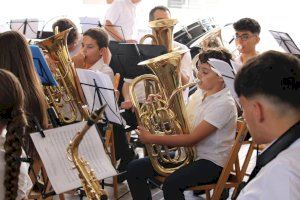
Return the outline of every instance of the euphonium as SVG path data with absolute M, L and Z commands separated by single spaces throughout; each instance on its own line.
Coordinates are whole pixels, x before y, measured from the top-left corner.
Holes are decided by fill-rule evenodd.
M 137 118 L 139 124 L 145 127 L 153 134 L 166 134 L 170 135 L 175 134 L 189 134 L 190 132 L 189 125 L 187 121 L 185 110 L 185 106 L 183 98 L 182 91 L 185 88 L 195 84 L 194 83 L 183 86 L 182 87 L 179 72 L 179 66 L 182 54 L 186 52 L 186 50 L 179 51 L 174 51 L 140 63 L 140 65 L 147 65 L 152 70 L 155 75 L 146 74 L 135 78 L 129 87 L 130 96 L 134 106 Z M 193 161 L 194 159 L 194 150 L 190 147 L 174 147 L 170 148 L 166 146 L 151 144 L 146 144 L 146 149 L 155 170 L 162 176 L 166 176 L 181 167 Z M 147 82 L 146 86 L 146 95 L 153 93 L 159 94 L 161 97 L 149 103 L 140 104 L 136 95 L 135 94 L 135 86 L 140 82 Z
M 219 28 L 214 28 L 205 33 L 201 38 L 197 40 L 198 45 L 203 49 L 212 48 L 217 47 L 224 46 L 222 39 L 221 33 L 221 29 Z
M 81 141 L 88 130 L 92 125 L 96 123 L 103 118 L 103 114 L 105 107 L 106 106 L 102 106 L 101 108 L 97 110 L 92 113 L 82 131 L 77 133 L 70 143 L 67 149 L 68 155 L 69 160 L 70 160 L 74 163 L 77 170 L 78 170 L 79 176 L 80 179 L 84 190 L 88 199 L 91 200 L 107 200 L 108 198 L 107 194 L 101 187 L 92 169 L 91 169 L 86 161 L 79 157 L 78 153 L 78 149 Z
M 47 51 L 50 58 L 55 61 L 57 67 L 56 71 L 54 75 L 59 85 L 58 87 L 53 87 L 45 86 L 45 93 L 47 97 L 48 103 L 51 106 L 53 106 L 57 113 L 60 120 L 63 124 L 68 124 L 74 122 L 78 117 L 79 112 L 81 114 L 80 119 L 88 119 L 88 112 L 83 95 L 82 89 L 80 86 L 79 81 L 68 51 L 67 44 L 67 37 L 71 29 L 68 29 L 42 41 L 37 43 L 38 46 Z
M 173 29 L 176 24 L 177 24 L 177 20 L 175 19 L 160 19 L 162 20 L 157 20 L 149 22 L 149 26 L 152 30 L 153 34 L 148 34 L 142 37 L 140 41 L 140 43 L 142 43 L 148 38 L 152 38 L 154 44 L 158 45 L 162 45 L 166 47 L 167 51 L 167 52 L 171 52 L 173 49 Z

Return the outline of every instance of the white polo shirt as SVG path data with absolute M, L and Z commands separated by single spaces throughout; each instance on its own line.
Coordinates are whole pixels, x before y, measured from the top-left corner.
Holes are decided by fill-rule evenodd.
M 112 24 L 116 26 L 117 27 L 114 27 L 118 32 L 120 35 L 125 37 L 125 40 L 134 39 L 133 36 L 134 31 L 135 27 L 136 9 L 136 4 L 132 3 L 131 0 L 114 0 L 110 8 L 106 12 L 104 24 L 106 20 L 109 20 Z M 115 41 L 115 39 L 111 36 L 109 32 L 108 32 L 110 40 Z
M 237 199 L 240 200 L 263 200 L 267 199 L 278 200 L 299 200 L 300 198 L 300 139 L 298 139 L 290 146 L 279 154 L 271 161 L 261 169 L 254 179 L 249 182 L 239 195 Z
M 90 70 L 97 71 L 97 70 L 103 73 L 108 75 L 110 78 L 113 84 L 114 80 L 114 74 L 112 68 L 108 65 L 104 63 L 102 58 L 100 59 L 93 65 L 88 69 Z
M 31 189 L 33 185 L 29 176 L 28 173 L 29 164 L 24 162 L 21 162 L 19 178 L 18 185 L 18 195 L 16 199 L 19 200 L 23 199 L 27 199 L 27 196 Z M 4 129 L 3 133 L 0 133 L 0 181 L 1 179 L 0 186 L 0 198 L 1 200 L 4 199 L 5 192 L 5 188 L 3 183 L 5 172 L 5 167 L 6 163 L 4 158 L 5 154 L 4 147 L 3 147 L 5 140 L 6 129 L 5 131 Z M 22 157 L 24 157 L 26 156 L 24 151 L 22 149 Z
M 234 141 L 236 129 L 237 112 L 235 102 L 228 89 L 224 87 L 224 89 L 214 94 L 207 97 L 203 100 L 204 94 L 199 88 L 190 98 L 187 108 L 188 119 L 189 119 L 191 130 L 195 129 L 196 126 L 203 120 L 216 127 L 218 129 L 213 133 L 202 140 L 196 144 L 196 149 L 197 155 L 196 160 L 203 159 L 209 160 L 222 167 L 224 167 L 227 160 Z

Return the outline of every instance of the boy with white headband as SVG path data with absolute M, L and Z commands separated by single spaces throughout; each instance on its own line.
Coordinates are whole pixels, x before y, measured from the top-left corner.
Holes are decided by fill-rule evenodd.
M 197 154 L 195 161 L 179 169 L 167 177 L 163 185 L 164 198 L 167 200 L 175 200 L 184 199 L 183 191 L 192 186 L 218 182 L 217 181 L 228 158 L 235 136 L 237 113 L 235 102 L 230 92 L 233 82 L 228 80 L 235 77 L 231 65 L 231 54 L 224 49 L 218 49 L 210 49 L 200 53 L 197 65 L 198 71 L 197 76 L 201 81 L 198 86 L 200 88 L 192 95 L 187 107 L 188 121 L 190 122 L 191 134 L 171 135 L 152 135 L 145 127 L 138 127 L 139 139 L 146 144 L 157 144 L 171 146 L 195 146 Z M 151 199 L 151 194 L 146 180 L 157 175 L 152 166 L 149 158 L 144 158 L 130 162 L 127 169 L 127 179 L 133 199 Z

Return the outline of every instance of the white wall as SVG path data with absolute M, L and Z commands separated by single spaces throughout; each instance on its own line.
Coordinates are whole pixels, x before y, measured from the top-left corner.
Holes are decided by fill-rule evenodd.
M 298 0 L 285 0 L 278 1 L 256 0 L 199 0 L 200 7 L 196 9 L 191 8 L 177 9 L 171 9 L 172 17 L 178 18 L 180 22 L 177 29 L 183 25 L 187 25 L 193 23 L 198 19 L 202 19 L 206 17 L 214 17 L 218 24 L 224 24 L 233 22 L 242 17 L 250 17 L 258 20 L 262 27 L 262 37 L 266 36 L 268 43 L 273 40 L 268 39 L 269 35 L 267 31 L 271 29 L 290 33 L 300 47 L 300 29 L 297 22 L 300 18 L 300 9 L 296 3 Z M 10 19 L 27 18 L 38 18 L 41 20 L 40 27 L 47 23 L 45 30 L 50 29 L 51 25 L 56 18 L 60 16 L 66 16 L 72 18 L 78 25 L 79 21 L 77 17 L 86 16 L 103 18 L 108 7 L 104 0 L 53 0 L 49 1 L 41 0 L 1 0 L 0 7 L 0 26 L 5 27 Z M 150 9 L 156 5 L 167 5 L 167 0 L 142 0 L 137 10 L 138 19 L 137 26 L 140 30 L 147 28 L 148 14 Z

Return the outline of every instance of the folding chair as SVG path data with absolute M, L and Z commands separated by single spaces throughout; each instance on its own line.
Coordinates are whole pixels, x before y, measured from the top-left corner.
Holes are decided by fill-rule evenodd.
M 254 145 L 252 141 L 244 141 L 248 131 L 245 121 L 240 118 L 237 122 L 237 135 L 232 148 L 228 159 L 224 168 L 223 169 L 221 174 L 217 183 L 191 187 L 187 190 L 199 191 L 204 190 L 206 194 L 206 200 L 219 200 L 224 188 L 234 188 L 233 196 L 236 192 L 238 185 L 242 182 L 252 154 L 254 149 Z M 244 161 L 242 167 L 240 167 L 238 154 L 240 149 L 243 144 L 250 144 Z M 160 176 L 154 177 L 160 182 L 164 182 L 165 177 Z M 210 194 L 210 190 L 213 190 L 212 198 Z
M 235 195 L 238 185 L 242 182 L 252 154 L 254 148 L 254 144 L 250 140 L 250 145 L 244 161 L 242 167 L 240 167 L 238 154 L 241 147 L 244 143 L 245 138 L 248 131 L 246 124 L 243 120 L 237 120 L 237 135 L 235 140 L 225 167 L 224 167 L 217 183 L 191 187 L 189 190 L 205 190 L 207 200 L 219 200 L 224 188 L 235 188 L 233 194 Z M 210 194 L 210 190 L 214 190 L 212 196 Z

